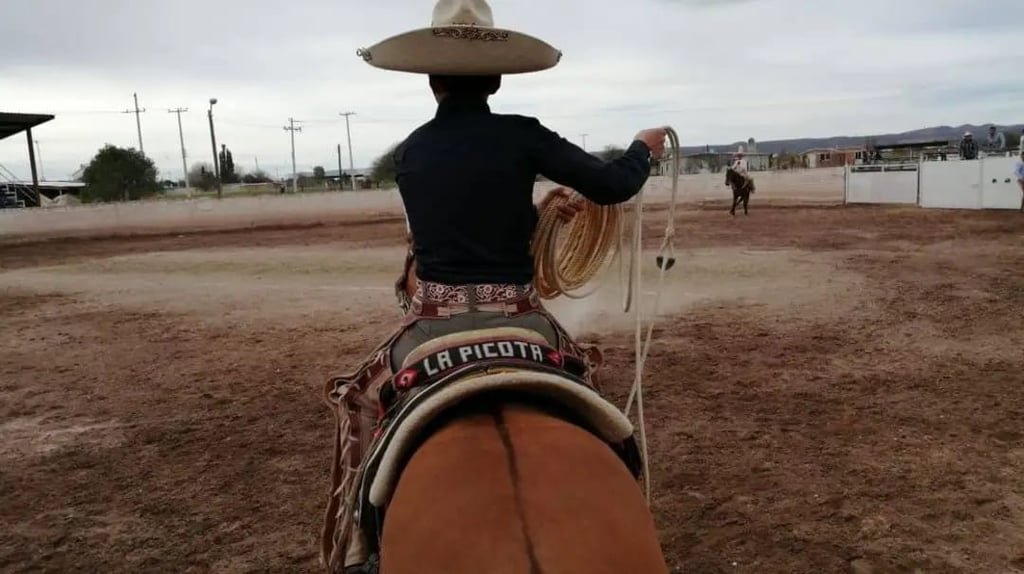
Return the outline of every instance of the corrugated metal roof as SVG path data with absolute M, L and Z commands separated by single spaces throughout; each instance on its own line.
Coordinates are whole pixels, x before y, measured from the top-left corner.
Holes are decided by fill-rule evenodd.
M 54 119 L 55 116 L 46 114 L 28 114 L 0 112 L 0 140 L 1 140 Z
M 46 180 L 44 181 L 39 181 L 39 187 L 42 189 L 47 189 L 49 188 L 58 189 L 81 188 L 86 186 L 86 184 L 82 182 L 72 181 L 62 181 Z M 9 185 L 15 186 L 32 187 L 33 183 L 30 181 L 0 181 L 0 185 L 11 184 Z

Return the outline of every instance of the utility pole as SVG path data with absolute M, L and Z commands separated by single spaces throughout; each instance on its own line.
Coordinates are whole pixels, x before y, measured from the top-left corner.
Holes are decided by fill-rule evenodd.
M 214 127 L 212 112 L 212 108 L 218 102 L 217 98 L 211 98 L 209 101 L 210 106 L 208 112 L 209 123 L 211 139 L 215 180 L 217 187 L 218 199 L 222 199 L 222 188 L 220 176 L 220 171 L 217 151 Z
M 350 176 L 352 179 L 352 189 L 355 190 L 354 168 L 352 148 L 350 130 L 349 117 L 356 114 L 353 112 L 344 112 L 342 113 L 338 114 L 345 117 L 346 123 L 346 128 L 350 165 Z
M 139 150 L 144 156 L 144 151 L 143 144 L 141 127 L 140 114 L 146 112 L 145 108 L 139 109 L 138 102 L 137 93 L 133 93 L 135 109 L 133 110 L 125 110 L 121 113 L 129 114 L 134 113 L 136 116 L 138 137 L 139 141 Z
M 588 135 L 589 134 L 581 134 L 582 138 L 582 147 L 585 152 L 587 149 L 586 139 Z
M 339 173 L 339 191 L 343 190 L 343 185 L 344 181 L 343 178 L 342 165 L 341 144 L 338 144 L 337 147 L 338 169 Z
M 183 138 L 183 131 L 181 117 L 181 113 L 188 112 L 188 108 L 179 108 L 181 107 L 171 110 L 170 108 L 167 113 L 173 113 L 177 114 L 177 118 L 179 130 L 179 136 L 181 151 L 183 170 L 183 177 L 186 189 L 190 188 L 190 183 L 188 179 L 188 172 L 186 156 L 186 151 Z
M 295 153 L 295 131 L 302 132 L 302 127 L 295 127 L 295 121 L 293 118 L 289 118 L 289 126 L 285 126 L 283 129 L 290 132 L 291 136 L 291 152 L 293 172 L 292 176 L 293 186 L 293 193 L 297 193 L 297 175 Z
M 260 170 L 258 160 L 258 156 L 254 156 L 255 161 L 256 171 L 259 172 Z
M 36 152 L 38 161 L 40 178 L 41 180 L 45 180 L 41 150 L 40 144 L 38 139 L 35 140 Z

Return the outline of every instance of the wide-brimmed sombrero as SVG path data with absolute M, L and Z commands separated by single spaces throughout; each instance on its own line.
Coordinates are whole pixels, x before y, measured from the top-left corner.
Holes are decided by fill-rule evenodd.
M 406 32 L 382 41 L 370 47 L 358 50 L 357 54 L 372 66 L 388 70 L 437 75 L 498 75 L 527 73 L 545 70 L 557 66 L 562 53 L 542 40 L 517 31 L 494 27 L 491 9 L 486 0 L 438 0 L 434 8 L 431 26 Z

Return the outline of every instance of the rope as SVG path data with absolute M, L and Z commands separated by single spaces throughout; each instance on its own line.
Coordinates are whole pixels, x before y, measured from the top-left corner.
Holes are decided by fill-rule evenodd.
M 555 197 L 541 213 L 533 244 L 535 263 L 535 283 L 542 299 L 553 299 L 561 295 L 579 300 L 593 293 L 599 285 L 585 292 L 580 291 L 597 276 L 611 255 L 618 259 L 620 282 L 624 284 L 623 312 L 634 311 L 635 374 L 633 384 L 624 411 L 628 418 L 636 401 L 644 472 L 644 491 L 649 506 L 651 489 L 643 396 L 643 373 L 653 336 L 654 320 L 658 313 L 666 272 L 675 262 L 674 238 L 680 167 L 680 153 L 678 136 L 673 128 L 665 127 L 672 154 L 672 189 L 667 223 L 657 257 L 659 272 L 645 339 L 643 330 L 644 315 L 639 304 L 634 307 L 635 294 L 642 293 L 642 270 L 639 263 L 642 253 L 643 217 L 643 188 L 634 199 L 634 220 L 629 248 L 630 256 L 628 277 L 623 277 L 624 229 L 624 209 L 623 205 L 599 206 L 574 192 L 569 198 Z M 558 218 L 559 207 L 572 201 L 582 201 L 582 209 L 567 225 Z M 558 239 L 565 235 L 560 247 Z
M 600 206 L 574 192 L 567 197 L 559 196 L 554 197 L 541 213 L 532 247 L 535 260 L 535 285 L 541 298 L 554 299 L 560 295 L 581 300 L 593 293 L 597 286 L 586 292 L 579 291 L 600 272 L 612 250 L 617 237 L 622 235 L 623 206 Z M 558 215 L 560 207 L 578 201 L 582 207 L 569 224 L 562 223 Z M 559 248 L 558 241 L 560 236 L 566 237 Z

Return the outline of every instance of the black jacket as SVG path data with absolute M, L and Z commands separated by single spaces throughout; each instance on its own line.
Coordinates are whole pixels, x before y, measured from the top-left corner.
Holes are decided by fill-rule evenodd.
M 577 191 L 597 204 L 606 205 L 627 201 L 639 192 L 650 174 L 650 151 L 643 142 L 634 141 L 621 158 L 606 163 L 541 125 L 537 119 L 523 116 L 493 114 L 485 101 L 447 97 L 440 103 L 435 118 L 418 128 L 396 150 L 397 181 L 411 229 L 419 279 L 448 284 L 499 283 L 528 284 L 534 277 L 534 263 L 529 248 L 538 219 L 533 202 L 534 185 L 538 174 Z

